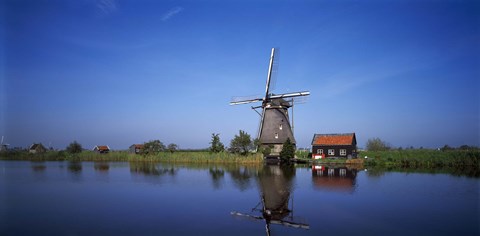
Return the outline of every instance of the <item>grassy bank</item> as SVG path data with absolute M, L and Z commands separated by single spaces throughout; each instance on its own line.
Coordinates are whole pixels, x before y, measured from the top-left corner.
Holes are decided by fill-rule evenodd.
M 425 149 L 415 149 L 411 150 L 400 150 L 378 151 L 363 151 L 358 154 L 358 158 L 356 159 L 349 160 L 345 158 L 331 159 L 330 158 L 313 160 L 310 158 L 297 155 L 298 159 L 300 160 L 317 164 L 361 164 L 357 162 L 361 162 L 368 167 L 386 167 L 409 168 L 432 168 L 455 167 L 462 167 L 464 166 L 480 168 L 480 150 L 457 150 L 441 151 Z M 365 158 L 366 155 L 369 158 Z
M 458 150 L 442 151 L 423 149 L 415 149 L 413 150 L 394 150 L 373 152 L 367 151 L 363 151 L 359 154 L 359 158 L 363 158 L 365 166 L 393 167 L 410 168 L 432 168 L 455 167 L 460 167 L 467 166 L 479 168 L 480 166 L 480 150 Z M 364 158 L 366 155 L 368 158 Z
M 206 151 L 186 151 L 170 153 L 171 152 L 161 152 L 157 154 L 145 156 L 132 154 L 127 152 L 113 152 L 106 154 L 101 154 L 90 151 L 85 151 L 81 153 L 72 154 L 62 151 L 50 151 L 40 154 L 33 154 L 23 151 L 7 152 L 0 153 L 0 160 L 17 160 L 40 161 L 61 161 L 65 160 L 74 161 L 128 161 L 139 162 L 143 161 L 154 162 L 193 163 L 239 163 L 243 164 L 252 163 L 261 163 L 263 159 L 261 154 L 251 154 L 247 156 L 223 152 L 219 153 L 210 153 Z M 442 151 L 423 149 L 416 149 L 412 150 L 394 150 L 373 152 L 369 151 L 363 151 L 359 153 L 359 159 L 349 160 L 344 158 L 334 159 L 323 159 L 314 161 L 307 157 L 308 153 L 296 153 L 300 160 L 322 164 L 349 164 L 349 162 L 362 161 L 364 166 L 371 167 L 424 168 L 462 167 L 466 166 L 480 168 L 480 150 L 456 150 Z
M 37 154 L 33 154 L 26 152 L 8 152 L 0 153 L 0 160 L 16 160 L 39 161 L 109 161 L 128 161 L 139 162 L 143 161 L 154 162 L 194 163 L 239 163 L 243 164 L 252 163 L 259 163 L 263 161 L 261 154 L 254 154 L 246 156 L 224 152 L 218 153 L 200 152 L 196 151 L 188 152 L 176 152 L 172 153 L 168 152 L 161 152 L 157 154 L 145 156 L 133 154 L 126 152 L 111 152 L 107 154 L 101 154 L 90 151 L 85 151 L 80 153 L 72 154 L 61 151 L 48 151 L 48 152 Z

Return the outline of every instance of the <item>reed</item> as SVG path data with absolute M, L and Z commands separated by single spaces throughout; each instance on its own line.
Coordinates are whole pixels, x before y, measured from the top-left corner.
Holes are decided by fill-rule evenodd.
M 241 164 L 256 163 L 261 163 L 263 159 L 262 155 L 258 153 L 245 156 L 226 152 L 214 153 L 196 151 L 188 152 L 187 151 L 170 153 L 171 152 L 161 152 L 157 154 L 149 155 L 138 155 L 122 151 L 118 151 L 102 154 L 91 151 L 84 151 L 80 153 L 72 154 L 62 151 L 49 151 L 44 153 L 32 154 L 25 151 L 19 152 L 10 152 L 0 153 L 0 160 L 17 160 L 40 161 L 111 161 L 129 161 L 138 162 L 142 161 L 151 162 L 162 162 L 185 163 L 237 163 Z
M 414 168 L 422 167 L 427 168 L 455 167 L 472 166 L 478 168 L 480 167 L 480 150 L 457 150 L 441 151 L 426 149 L 415 149 L 413 150 L 400 150 L 380 151 L 374 152 L 368 151 L 364 151 L 359 154 L 360 159 L 361 158 L 367 157 L 364 162 L 366 166 L 380 166 L 391 167 Z
M 263 158 L 261 154 L 251 154 L 246 156 L 224 152 L 217 153 L 201 152 L 176 152 L 172 153 L 166 152 L 161 152 L 155 155 L 144 156 L 140 155 L 136 155 L 130 158 L 130 161 L 145 161 L 162 162 L 185 163 L 238 163 L 242 164 L 255 163 L 259 163 L 263 161 Z

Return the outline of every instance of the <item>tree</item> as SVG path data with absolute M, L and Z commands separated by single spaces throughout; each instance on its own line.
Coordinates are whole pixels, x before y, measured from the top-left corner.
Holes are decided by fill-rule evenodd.
M 234 152 L 235 153 L 239 153 L 243 155 L 247 155 L 249 150 L 253 147 L 253 144 L 251 138 L 249 134 L 241 130 L 240 130 L 238 135 L 235 135 L 230 144 L 230 151 Z
M 287 139 L 283 145 L 282 150 L 280 153 L 280 157 L 284 159 L 290 160 L 294 158 L 295 154 L 295 146 L 292 144 L 290 139 L 288 137 Z
M 156 154 L 160 152 L 165 150 L 165 147 L 163 143 L 159 140 L 151 140 L 151 141 L 144 143 L 143 153 L 146 155 L 152 154 Z
M 460 145 L 462 146 L 458 147 L 458 149 L 463 150 L 467 150 L 474 149 L 474 147 L 471 147 L 467 145 Z
M 273 145 L 267 145 L 269 146 L 261 145 L 259 138 L 257 138 L 253 140 L 253 146 L 257 149 L 257 153 L 259 152 L 263 154 L 264 157 L 268 156 L 270 154 L 273 147 Z
M 366 146 L 367 150 L 372 151 L 382 151 L 389 150 L 390 148 L 390 147 L 387 143 L 383 141 L 379 138 L 368 139 Z
M 225 147 L 224 147 L 223 143 L 221 143 L 219 136 L 219 134 L 212 133 L 212 141 L 209 143 L 211 144 L 210 148 L 210 152 L 216 153 L 224 151 Z
M 74 141 L 68 145 L 66 149 L 67 152 L 72 154 L 74 153 L 78 153 L 82 152 L 82 148 L 81 144 L 80 144 L 76 141 Z
M 167 147 L 168 151 L 170 151 L 172 153 L 176 151 L 177 151 L 178 147 L 179 146 L 173 143 L 169 144 Z
M 271 153 L 272 148 L 273 150 L 273 145 L 269 145 L 265 147 L 260 149 L 260 150 L 262 153 L 264 157 L 266 157 L 270 155 Z
M 448 151 L 453 150 L 453 148 L 446 144 L 441 148 L 441 151 Z

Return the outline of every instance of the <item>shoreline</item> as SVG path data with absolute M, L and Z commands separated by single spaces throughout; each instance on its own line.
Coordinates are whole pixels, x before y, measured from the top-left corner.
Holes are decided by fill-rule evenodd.
M 261 153 L 252 153 L 245 156 L 238 154 L 223 152 L 216 153 L 193 151 L 161 152 L 151 155 L 147 155 L 135 154 L 123 151 L 116 151 L 105 154 L 102 154 L 90 151 L 84 151 L 80 153 L 72 154 L 62 151 L 48 151 L 44 153 L 33 154 L 25 151 L 19 151 L 15 152 L 4 152 L 0 153 L 0 160 L 50 161 L 112 161 L 145 162 L 202 163 L 254 163 L 256 164 L 265 162 Z M 414 168 L 422 167 L 425 168 L 460 167 L 466 166 L 480 168 L 480 150 L 457 150 L 447 151 L 425 150 L 400 150 L 379 151 L 375 152 L 369 151 L 361 151 L 356 159 L 337 158 L 333 159 L 313 159 L 309 158 L 305 155 L 294 159 L 295 163 L 341 165 L 362 165 L 366 167 L 385 167 Z

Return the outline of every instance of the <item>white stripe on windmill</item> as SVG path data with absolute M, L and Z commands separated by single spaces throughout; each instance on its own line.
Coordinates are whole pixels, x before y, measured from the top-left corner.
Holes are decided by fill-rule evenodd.
M 8 149 L 9 144 L 5 144 L 3 143 L 4 141 L 4 136 L 2 136 L 0 144 L 0 151 L 4 151 Z
M 272 48 L 271 53 L 264 97 L 260 98 L 243 99 L 232 99 L 230 105 L 248 104 L 249 103 L 262 102 L 261 106 L 252 107 L 252 109 L 262 108 L 262 113 L 257 112 L 261 116 L 260 123 L 257 135 L 261 146 L 272 148 L 271 153 L 267 156 L 272 157 L 278 157 L 283 147 L 283 143 L 288 139 L 295 145 L 296 143 L 293 132 L 293 114 L 292 117 L 292 123 L 290 123 L 288 108 L 293 108 L 294 98 L 311 95 L 309 91 L 305 91 L 280 94 L 274 94 L 270 92 L 270 86 L 274 64 L 275 58 L 275 48 Z

